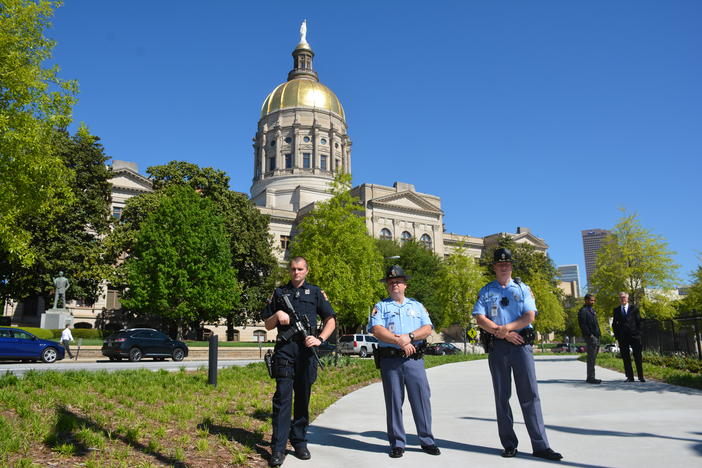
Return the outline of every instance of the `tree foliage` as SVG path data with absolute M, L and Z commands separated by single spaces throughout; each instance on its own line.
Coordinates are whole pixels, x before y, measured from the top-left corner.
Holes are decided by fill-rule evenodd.
M 686 312 L 695 312 L 698 314 L 702 313 L 702 266 L 698 266 L 696 270 L 691 275 L 692 283 L 688 289 L 688 293 L 684 300 L 681 308 Z
M 44 68 L 43 63 L 49 59 L 55 43 L 43 36 L 58 2 L 21 0 L 4 0 L 0 6 L 0 248 L 9 256 L 29 265 L 35 260 L 30 245 L 33 231 L 20 223 L 25 217 L 51 213 L 64 209 L 71 200 L 70 180 L 72 173 L 64 165 L 54 146 L 55 131 L 68 127 L 78 85 L 73 81 L 64 81 L 58 78 L 58 67 Z
M 472 309 L 481 287 L 485 284 L 487 279 L 484 270 L 480 268 L 475 258 L 467 255 L 465 249 L 459 248 L 442 262 L 439 272 L 436 291 L 440 309 L 444 311 L 443 318 L 443 323 L 434 324 L 437 329 L 458 323 L 464 330 L 470 324 Z
M 677 268 L 672 259 L 673 252 L 668 250 L 667 243 L 662 237 L 654 235 L 648 230 L 642 227 L 635 214 L 629 215 L 625 213 L 598 251 L 595 271 L 589 287 L 596 294 L 597 302 L 610 317 L 613 309 L 619 304 L 618 293 L 623 291 L 628 293 L 630 302 L 639 306 L 643 315 L 649 317 L 670 318 L 675 314 L 675 310 L 665 292 L 675 286 Z
M 426 308 L 434 324 L 437 328 L 446 321 L 445 312 L 438 294 L 439 282 L 439 273 L 441 266 L 441 259 L 423 244 L 412 239 L 399 243 L 389 240 L 377 240 L 376 242 L 385 260 L 385 267 L 395 264 L 400 265 L 410 277 L 407 288 L 406 295 L 420 301 Z M 390 257 L 400 257 L 395 259 Z
M 543 333 L 563 330 L 565 326 L 565 313 L 562 301 L 563 292 L 558 288 L 559 281 L 556 267 L 548 256 L 536 250 L 531 244 L 517 243 L 511 238 L 505 235 L 499 238 L 496 246 L 485 251 L 480 262 L 485 266 L 490 276 L 494 276 L 492 269 L 492 262 L 494 250 L 501 247 L 510 249 L 514 260 L 512 278 L 518 278 L 530 287 L 535 297 L 538 313 L 533 325 L 536 330 Z
M 0 287 L 6 297 L 24 299 L 34 296 L 42 296 L 49 301 L 53 287 L 52 278 L 62 270 L 72 284 L 67 293 L 67 299 L 80 299 L 90 305 L 97 300 L 101 280 L 106 276 L 107 268 L 101 237 L 109 232 L 110 220 L 109 211 L 110 197 L 109 172 L 105 165 L 107 158 L 98 138 L 90 134 L 86 127 L 82 126 L 73 137 L 64 132 L 54 133 L 53 150 L 64 166 L 74 173 L 70 194 L 73 201 L 69 210 L 26 215 L 16 222 L 20 229 L 31 230 L 34 234 L 28 246 L 35 261 L 29 267 L 18 257 L 10 255 L 0 249 L 5 262 L 0 264 Z
M 229 177 L 222 171 L 212 168 L 202 168 L 189 162 L 172 161 L 165 165 L 151 166 L 147 170 L 153 181 L 154 192 L 137 196 L 128 200 L 120 224 L 110 237 L 108 245 L 111 258 L 116 259 L 123 255 L 131 253 L 142 223 L 161 204 L 165 191 L 171 187 L 189 187 L 213 202 L 218 215 L 222 218 L 228 236 L 232 265 L 237 273 L 237 280 L 242 290 L 241 297 L 235 308 L 220 311 L 227 320 L 229 339 L 233 336 L 233 326 L 249 323 L 257 317 L 273 287 L 273 273 L 278 265 L 272 253 L 268 230 L 269 218 L 254 207 L 244 194 L 229 190 Z M 124 268 L 117 267 L 111 281 L 123 289 L 128 285 Z
M 213 202 L 200 196 L 190 187 L 176 186 L 165 189 L 157 209 L 141 223 L 131 254 L 125 261 L 126 275 L 129 287 L 122 301 L 123 306 L 141 314 L 156 314 L 176 322 L 182 331 L 190 322 L 216 320 L 226 311 L 234 309 L 238 304 L 241 292 L 232 263 L 228 237 L 222 220 Z
M 290 249 L 290 256 L 304 256 L 309 262 L 308 280 L 325 290 L 336 313 L 339 328 L 344 331 L 356 331 L 367 322 L 372 305 L 384 295 L 384 289 L 379 281 L 383 276 L 383 259 L 372 237 L 368 234 L 365 224 L 365 219 L 358 214 L 362 209 L 357 199 L 351 196 L 349 189 L 351 179 L 349 174 L 341 174 L 334 179 L 331 188 L 332 198 L 325 202 L 318 203 L 312 212 L 305 216 L 300 223 Z

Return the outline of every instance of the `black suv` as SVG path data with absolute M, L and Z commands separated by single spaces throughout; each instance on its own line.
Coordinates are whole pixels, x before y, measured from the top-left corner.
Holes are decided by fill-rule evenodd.
M 120 360 L 126 358 L 133 362 L 139 361 L 144 357 L 152 357 L 156 360 L 164 360 L 169 357 L 176 361 L 182 361 L 188 354 L 188 347 L 184 342 L 172 339 L 158 330 L 147 328 L 134 328 L 120 331 L 104 340 L 101 353 L 112 361 Z

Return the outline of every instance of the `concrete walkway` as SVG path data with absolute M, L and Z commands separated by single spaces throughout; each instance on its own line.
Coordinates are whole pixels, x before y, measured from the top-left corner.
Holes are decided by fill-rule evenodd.
M 565 456 L 560 465 L 582 467 L 633 467 L 702 466 L 702 391 L 652 381 L 627 383 L 621 373 L 597 367 L 597 377 L 604 381 L 601 385 L 585 385 L 585 363 L 578 361 L 576 356 L 536 356 L 536 367 L 547 432 L 552 448 Z M 517 399 L 513 391 L 512 406 L 515 419 L 515 430 L 520 440 L 519 455 L 511 460 L 499 457 L 501 448 L 497 434 L 493 394 L 486 359 L 440 366 L 427 370 L 432 392 L 433 430 L 442 454 L 436 457 L 423 453 L 420 449 L 408 402 L 404 406 L 405 425 L 408 435 L 408 445 L 404 458 L 389 459 L 385 427 L 385 413 L 381 384 L 374 384 L 347 395 L 331 406 L 312 423 L 309 433 L 311 460 L 302 462 L 289 453 L 282 467 L 337 467 L 342 468 L 382 466 L 408 468 L 497 467 L 540 466 L 557 463 L 534 458 Z

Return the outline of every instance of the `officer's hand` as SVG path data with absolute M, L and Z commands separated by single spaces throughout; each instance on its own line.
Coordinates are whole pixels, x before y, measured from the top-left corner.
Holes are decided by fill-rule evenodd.
M 321 340 L 314 336 L 308 335 L 310 336 L 307 336 L 304 343 L 306 347 L 313 347 L 321 345 Z
M 285 311 L 279 310 L 275 312 L 278 322 L 278 324 L 283 325 L 289 325 L 290 323 L 290 317 Z
M 401 347 L 404 353 L 404 355 L 408 357 L 412 355 L 416 352 L 416 349 L 411 343 L 411 342 Z
M 511 332 L 506 335 L 505 339 L 509 342 L 516 345 L 520 345 L 524 344 L 524 339 L 519 333 L 515 332 Z
M 498 326 L 494 334 L 497 338 L 503 339 L 507 339 L 506 338 L 509 333 L 509 331 L 506 326 L 502 325 Z
M 400 335 L 395 335 L 396 337 L 396 344 L 400 347 L 404 349 L 404 348 L 407 344 L 411 343 L 411 339 L 410 339 L 408 334 L 404 334 Z

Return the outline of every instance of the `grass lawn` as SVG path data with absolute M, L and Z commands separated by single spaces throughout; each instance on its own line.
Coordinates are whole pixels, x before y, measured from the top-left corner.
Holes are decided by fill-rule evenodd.
M 218 341 L 218 347 L 259 347 L 259 342 L 238 342 Z M 91 338 L 83 338 L 80 346 L 103 346 L 103 339 Z M 209 342 L 207 341 L 184 341 L 190 347 L 209 347 Z M 265 342 L 261 343 L 262 347 L 274 347 L 275 343 L 273 342 Z M 77 339 L 70 345 L 73 347 L 77 346 Z M 52 341 L 60 342 L 60 338 L 53 338 Z
M 659 380 L 671 384 L 693 388 L 702 389 L 702 374 L 665 366 L 656 365 L 646 362 L 646 358 L 644 354 L 643 370 L 645 378 Z M 596 365 L 624 373 L 623 361 L 618 354 L 603 352 L 599 352 L 597 358 Z M 584 354 L 579 360 L 586 361 L 587 357 Z
M 27 467 L 125 467 L 187 466 L 192 467 L 240 466 L 265 467 L 269 447 L 271 427 L 270 416 L 271 400 L 275 385 L 261 362 L 244 367 L 236 367 L 220 370 L 217 387 L 207 386 L 207 371 L 154 372 L 145 370 L 112 372 L 30 372 L 20 379 L 11 374 L 0 377 L 0 466 Z M 310 407 L 313 419 L 341 396 L 380 379 L 372 359 L 353 359 L 341 357 L 338 367 L 328 366 L 321 371 L 314 387 Z M 484 359 L 485 355 L 427 356 L 425 362 L 427 367 L 465 360 Z M 384 427 L 384 415 L 377 415 L 379 427 Z

